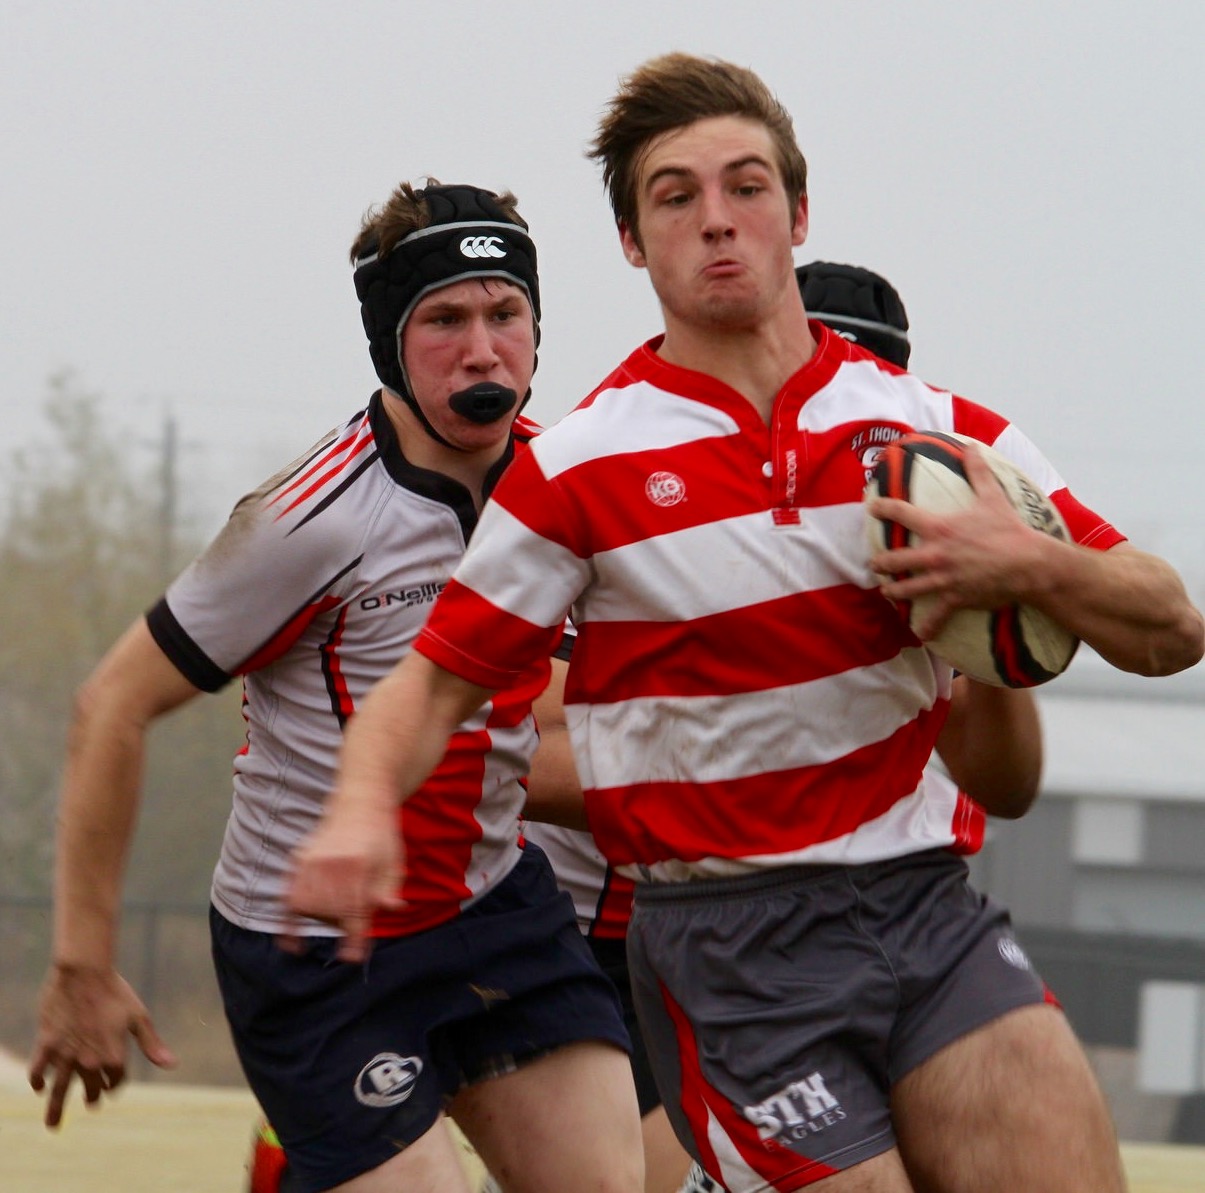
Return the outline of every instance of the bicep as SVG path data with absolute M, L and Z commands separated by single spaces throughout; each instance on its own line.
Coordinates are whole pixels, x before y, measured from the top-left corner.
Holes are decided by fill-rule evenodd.
M 127 720 L 143 725 L 190 700 L 201 692 L 179 670 L 154 639 L 144 618 L 139 618 L 117 641 L 97 666 L 80 691 L 80 710 L 85 715 L 96 709 L 107 709 Z

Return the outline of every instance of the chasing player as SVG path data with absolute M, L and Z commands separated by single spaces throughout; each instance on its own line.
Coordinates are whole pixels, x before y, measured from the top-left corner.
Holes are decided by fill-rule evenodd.
M 291 914 L 283 899 L 291 852 L 320 821 L 340 744 L 366 693 L 408 650 L 476 527 L 485 498 L 533 433 L 518 415 L 532 378 L 540 310 L 535 248 L 513 200 L 473 186 L 402 186 L 365 220 L 352 248 L 355 286 L 381 387 L 367 406 L 241 502 L 218 537 L 104 658 L 80 694 L 60 807 L 53 962 L 43 993 L 30 1077 L 35 1090 L 49 1089 L 45 1121 L 56 1127 L 74 1077 L 92 1104 L 123 1081 L 128 1033 L 156 1065 L 173 1063 L 142 1004 L 114 969 L 122 871 L 135 820 L 145 731 L 155 717 L 242 676 L 249 738 L 235 765 L 234 803 L 212 888 L 211 930 L 221 993 L 244 1072 L 287 1153 L 291 1190 L 372 1193 L 408 1188 L 467 1193 L 469 1185 L 443 1116 L 448 1113 L 510 1190 L 556 1193 L 575 1186 L 638 1193 L 642 1177 L 638 1114 L 616 995 L 589 955 L 543 855 L 521 841 L 517 824 L 536 735 L 531 703 L 548 682 L 551 653 L 532 659 L 442 744 L 429 781 L 385 828 L 408 863 L 404 878 L 361 927 L 373 948 Z M 558 743 L 550 733 L 540 757 L 553 759 Z

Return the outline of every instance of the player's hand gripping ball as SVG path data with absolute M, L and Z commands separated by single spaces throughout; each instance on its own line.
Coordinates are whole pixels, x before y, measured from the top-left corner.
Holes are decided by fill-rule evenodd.
M 1023 471 L 990 446 L 954 433 L 919 431 L 901 437 L 882 451 L 863 496 L 866 502 L 878 496 L 903 499 L 927 511 L 945 515 L 969 507 L 976 498 L 964 466 L 964 444 L 974 442 L 1018 514 L 1029 526 L 1067 542 L 1071 537 L 1057 508 Z M 939 634 L 924 644 L 931 652 L 968 677 L 990 685 L 1021 688 L 1041 685 L 1067 670 L 1080 640 L 1044 613 L 1028 605 L 1016 604 L 992 610 L 961 609 L 952 614 Z M 897 523 L 866 515 L 866 533 L 872 552 L 913 545 L 913 533 Z M 922 624 L 936 597 L 923 596 L 899 604 L 913 631 Z

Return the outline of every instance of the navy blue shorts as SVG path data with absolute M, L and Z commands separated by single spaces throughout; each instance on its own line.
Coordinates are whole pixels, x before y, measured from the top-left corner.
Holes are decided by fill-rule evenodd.
M 639 1025 L 633 998 L 630 972 L 625 939 L 593 938 L 587 937 L 590 948 L 603 971 L 615 986 L 619 996 L 625 1023 L 632 1041 L 631 1064 L 641 1118 L 663 1104 L 656 1084 L 648 1054 Z
M 368 962 L 357 966 L 337 960 L 335 938 L 310 938 L 301 957 L 282 952 L 274 935 L 239 929 L 211 907 L 211 934 L 216 971 L 238 1055 L 250 1085 L 285 1149 L 298 1193 L 317 1193 L 379 1166 L 425 1133 L 451 1098 L 467 1084 L 510 1071 L 558 1047 L 583 1040 L 604 1041 L 631 1051 L 615 989 L 601 972 L 578 930 L 571 898 L 558 890 L 545 855 L 530 842 L 511 874 L 453 921 L 411 936 L 375 940 Z

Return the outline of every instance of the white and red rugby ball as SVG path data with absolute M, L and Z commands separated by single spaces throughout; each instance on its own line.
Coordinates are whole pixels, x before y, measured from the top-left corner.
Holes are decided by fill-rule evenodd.
M 964 468 L 964 445 L 974 443 L 991 468 L 1014 509 L 1028 525 L 1061 540 L 1071 541 L 1066 525 L 1056 506 L 1021 469 L 992 447 L 954 432 L 919 431 L 904 435 L 883 449 L 877 460 L 864 495 L 865 502 L 879 496 L 904 499 L 921 508 L 942 515 L 970 507 L 975 497 Z M 971 678 L 990 685 L 1020 688 L 1041 685 L 1065 671 L 1075 654 L 1079 639 L 1038 609 L 1018 603 L 994 610 L 961 609 L 953 614 L 939 635 L 924 644 L 932 653 Z M 902 525 L 866 514 L 866 533 L 872 552 L 912 545 L 912 534 Z M 924 619 L 935 598 L 923 596 L 898 604 L 914 632 Z

